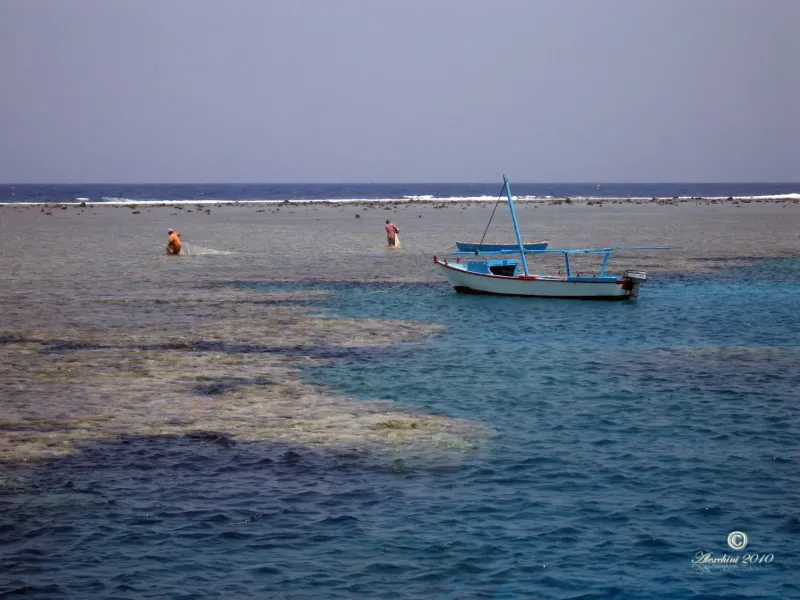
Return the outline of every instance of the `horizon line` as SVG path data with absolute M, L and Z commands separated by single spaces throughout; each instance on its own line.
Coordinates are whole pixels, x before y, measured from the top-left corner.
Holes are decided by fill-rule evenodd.
M 275 185 L 424 185 L 491 185 L 499 182 L 493 181 L 398 181 L 376 182 L 361 181 L 325 182 L 244 182 L 222 181 L 187 182 L 143 182 L 88 181 L 84 182 L 0 182 L 0 186 L 61 186 L 106 185 L 133 186 L 138 185 Z M 529 181 L 517 180 L 516 185 L 593 185 L 597 186 L 610 185 L 723 185 L 790 184 L 800 185 L 800 180 L 795 181 L 789 180 L 713 181 L 593 181 Z

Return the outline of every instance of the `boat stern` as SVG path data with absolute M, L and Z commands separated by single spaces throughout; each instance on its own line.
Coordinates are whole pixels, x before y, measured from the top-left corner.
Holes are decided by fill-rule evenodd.
M 645 271 L 637 270 L 626 270 L 623 275 L 624 280 L 623 289 L 629 291 L 629 298 L 637 298 L 639 294 L 639 289 L 641 284 L 647 281 L 647 274 Z

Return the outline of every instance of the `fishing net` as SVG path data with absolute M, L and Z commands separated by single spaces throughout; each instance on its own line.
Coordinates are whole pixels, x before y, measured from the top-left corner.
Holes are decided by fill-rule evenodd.
M 182 242 L 181 254 L 190 255 L 228 255 L 233 253 L 227 251 L 219 250 L 205 247 L 192 243 Z

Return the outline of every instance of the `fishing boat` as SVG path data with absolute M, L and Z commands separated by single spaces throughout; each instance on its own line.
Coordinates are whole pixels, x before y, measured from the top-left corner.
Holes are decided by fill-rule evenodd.
M 456 244 L 459 251 L 473 253 L 477 251 L 479 252 L 490 253 L 505 250 L 509 250 L 514 251 L 518 249 L 517 243 L 495 243 L 483 242 L 479 243 L 461 242 L 456 241 Z M 526 250 L 543 250 L 547 248 L 550 240 L 537 240 L 532 242 L 525 242 L 523 245 Z
M 527 249 L 523 244 L 508 180 L 504 174 L 504 186 L 517 240 L 516 248 L 504 248 L 484 254 L 500 255 L 519 255 L 519 259 L 497 258 L 486 260 L 477 259 L 481 251 L 466 252 L 462 251 L 450 253 L 450 258 L 440 259 L 434 255 L 434 262 L 458 293 L 511 296 L 608 300 L 624 300 L 638 297 L 640 285 L 647 280 L 647 272 L 638 270 L 627 270 L 620 274 L 607 274 L 607 266 L 612 253 L 616 251 L 651 250 L 663 250 L 673 248 L 668 246 L 659 246 L 627 248 L 575 249 Z M 539 254 L 561 254 L 564 259 L 564 270 L 556 274 L 531 274 L 526 257 Z M 570 259 L 577 255 L 592 255 L 602 258 L 602 265 L 598 273 L 584 274 L 573 272 Z

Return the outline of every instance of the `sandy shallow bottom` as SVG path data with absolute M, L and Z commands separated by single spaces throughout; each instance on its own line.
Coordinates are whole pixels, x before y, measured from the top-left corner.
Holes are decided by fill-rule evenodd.
M 479 240 L 493 207 L 485 204 L 446 205 L 430 204 L 295 206 L 175 206 L 0 207 L 0 249 L 4 284 L 0 293 L 0 462 L 13 463 L 79 451 L 82 443 L 124 436 L 191 435 L 210 439 L 231 438 L 360 450 L 449 452 L 473 449 L 494 432 L 484 424 L 422 413 L 393 402 L 354 400 L 301 382 L 302 368 L 337 360 L 367 360 L 398 345 L 418 343 L 445 330 L 432 323 L 338 318 L 321 307 L 325 293 L 291 289 L 301 283 L 345 284 L 440 281 L 430 259 L 461 241 Z M 715 268 L 751 263 L 762 257 L 800 256 L 800 206 L 792 202 L 739 204 L 696 202 L 584 205 L 523 204 L 517 211 L 527 239 L 550 238 L 551 247 L 677 245 L 675 251 L 620 255 L 615 268 L 644 268 L 656 278 L 659 273 L 704 272 Z M 513 237 L 507 212 L 501 204 L 485 240 L 502 242 Z M 189 252 L 184 257 L 163 256 L 167 227 L 181 231 Z M 402 250 L 386 249 L 381 225 L 388 217 L 401 227 Z M 285 284 L 286 292 L 258 292 L 239 283 Z M 549 272 L 558 266 L 553 258 L 536 266 Z M 577 264 L 579 270 L 596 269 L 595 263 Z

